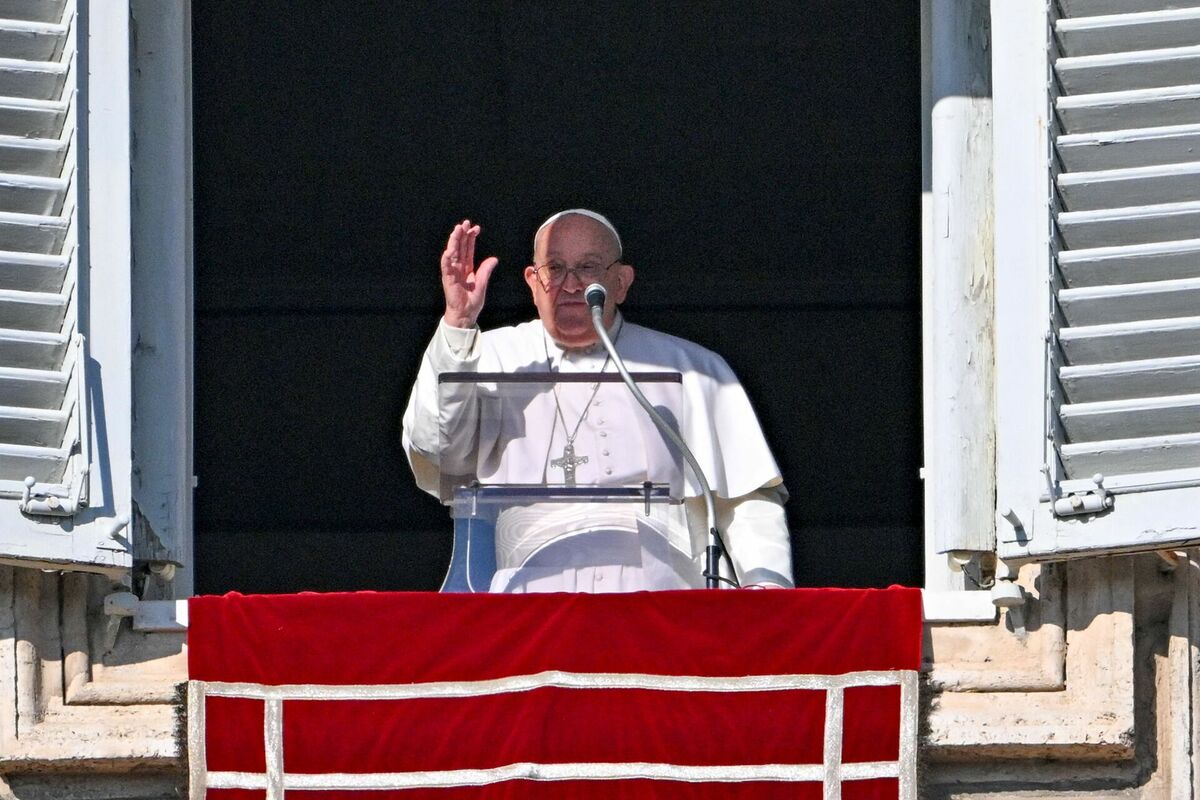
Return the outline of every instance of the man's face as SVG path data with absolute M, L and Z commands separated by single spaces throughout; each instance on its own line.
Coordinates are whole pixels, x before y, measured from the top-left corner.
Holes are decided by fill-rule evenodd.
M 635 275 L 632 266 L 615 262 L 618 257 L 618 247 L 611 234 L 601 223 L 582 215 L 568 215 L 558 220 L 543 230 L 535 245 L 534 264 L 526 268 L 525 277 L 540 317 L 549 335 L 563 347 L 586 347 L 597 341 L 584 295 L 585 284 L 571 271 L 560 286 L 544 285 L 546 269 L 535 271 L 533 267 L 553 264 L 573 268 L 589 265 L 608 267 L 596 282 L 602 284 L 608 292 L 604 312 L 604 325 L 611 326 L 616 306 L 624 300 Z

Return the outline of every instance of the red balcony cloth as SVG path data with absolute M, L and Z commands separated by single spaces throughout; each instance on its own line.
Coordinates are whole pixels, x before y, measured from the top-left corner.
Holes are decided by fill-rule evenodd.
M 189 667 L 192 680 L 269 684 L 402 684 L 499 679 L 548 671 L 720 677 L 918 670 L 922 638 L 921 591 L 893 587 L 886 590 L 812 589 L 761 591 L 694 591 L 595 595 L 503 595 L 364 593 L 197 597 L 189 602 Z M 734 765 L 822 764 L 825 692 L 811 689 L 741 692 L 687 692 L 602 687 L 585 689 L 552 687 L 467 697 L 371 701 L 294 700 L 284 702 L 284 768 L 287 773 L 386 773 L 496 768 L 518 763 Z M 475 798 L 821 798 L 821 784 L 765 781 L 712 783 L 642 779 L 544 781 L 519 780 L 462 788 L 306 792 L 288 788 L 290 800 L 407 800 Z M 206 706 L 207 770 L 265 772 L 262 700 L 209 697 Z M 899 748 L 899 687 L 854 687 L 845 691 L 842 762 L 895 761 Z M 843 782 L 843 798 L 895 798 L 898 782 L 887 778 Z M 263 798 L 263 790 L 209 790 L 213 800 Z

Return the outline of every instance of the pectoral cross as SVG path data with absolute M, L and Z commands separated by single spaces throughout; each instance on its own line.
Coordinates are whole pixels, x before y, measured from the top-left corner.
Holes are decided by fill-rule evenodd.
M 564 473 L 564 483 L 568 486 L 574 486 L 576 483 L 576 465 L 588 463 L 588 456 L 577 457 L 572 443 L 568 442 L 565 446 L 561 457 L 551 461 L 551 466 L 563 469 Z

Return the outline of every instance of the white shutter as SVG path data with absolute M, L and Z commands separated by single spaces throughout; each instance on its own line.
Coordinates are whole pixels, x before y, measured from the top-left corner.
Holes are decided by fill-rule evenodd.
M 1200 8 L 1171 8 L 1172 3 L 1129 3 L 1126 13 L 1115 13 L 1121 4 L 1066 0 L 1055 24 L 1056 125 L 1058 262 L 1055 366 L 1063 400 L 1053 406 L 1062 427 L 1055 427 L 1065 491 L 1099 473 L 1113 489 L 1170 480 L 1169 476 L 1145 474 L 1200 468 Z
M 121 387 L 129 373 L 128 302 L 113 302 L 113 296 L 127 295 L 129 264 L 118 243 L 129 239 L 128 224 L 121 221 L 128 194 L 108 174 L 123 171 L 128 185 L 128 111 L 119 106 L 128 82 L 127 5 L 110 1 L 101 20 L 82 18 L 76 0 L 0 0 L 0 560 L 20 564 L 117 572 L 130 566 L 127 447 L 128 392 Z M 90 95 L 100 111 L 91 113 L 80 104 Z M 86 47 L 77 47 L 79 36 L 92 36 Z M 102 421 L 98 433 L 93 430 L 92 415 Z
M 1023 481 L 1041 481 L 1039 507 L 1033 514 L 999 493 L 1001 555 L 1009 557 L 1150 549 L 1200 540 L 1200 370 L 1200 9 L 1169 0 L 1058 0 L 1040 9 L 1047 52 L 1047 88 L 1028 86 L 1024 91 L 1046 103 L 1047 138 L 1042 144 L 1049 171 L 1043 190 L 1048 195 L 1045 258 L 1048 292 L 1042 313 L 1046 331 L 1040 397 L 1044 404 L 1041 465 L 1022 463 Z M 1027 286 L 1025 302 L 1038 302 L 1041 287 Z M 997 144 L 997 170 L 1006 169 L 1005 146 Z M 997 112 L 1018 106 L 997 96 Z M 1013 202 L 1016 192 L 998 198 L 998 214 L 1004 202 Z M 993 10 L 1002 14 L 1032 13 L 1026 10 Z M 1020 28 L 1006 19 L 1000 30 Z M 1017 314 L 1012 303 L 998 311 Z
M 76 95 L 71 85 L 75 51 L 74 27 L 66 3 L 6 3 L 0 8 L 23 18 L 0 20 L 0 406 L 0 497 L 21 498 L 32 477 L 32 492 L 25 508 L 69 514 L 86 503 L 88 456 L 81 431 L 86 429 L 86 402 L 82 337 L 78 325 L 78 266 L 76 190 Z

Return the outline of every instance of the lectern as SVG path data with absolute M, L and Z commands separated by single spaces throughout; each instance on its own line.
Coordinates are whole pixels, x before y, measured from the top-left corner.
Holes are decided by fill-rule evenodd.
M 619 375 L 606 373 L 555 373 L 540 371 L 505 373 L 446 373 L 439 376 L 440 494 L 454 521 L 453 555 L 442 592 L 487 592 L 531 570 L 551 570 L 582 548 L 602 559 L 608 554 L 624 563 L 672 546 L 681 553 L 693 551 L 683 510 L 684 484 L 681 453 L 662 436 L 644 411 L 634 402 Z M 658 412 L 678 430 L 686 412 L 681 397 L 681 376 L 671 371 L 631 375 Z

